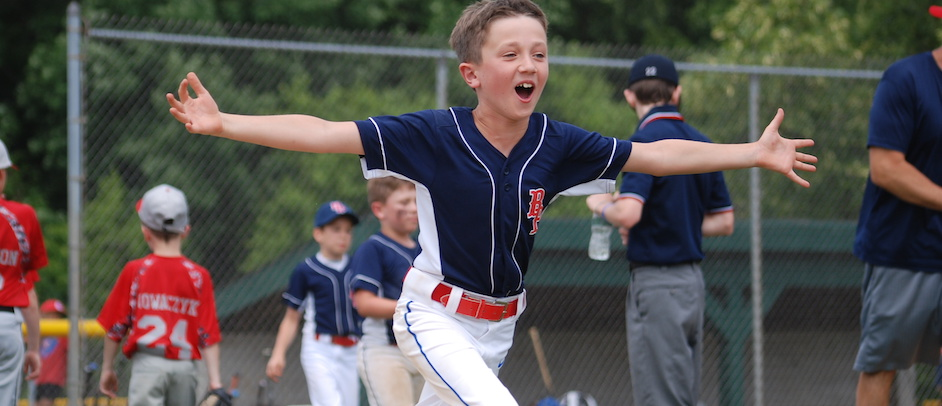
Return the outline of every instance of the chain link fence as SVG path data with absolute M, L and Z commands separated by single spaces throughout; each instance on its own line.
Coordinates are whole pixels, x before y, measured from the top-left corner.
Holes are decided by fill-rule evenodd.
M 317 251 L 310 235 L 314 211 L 325 200 L 343 199 L 365 220 L 357 228 L 354 247 L 379 228 L 375 218 L 370 217 L 358 157 L 295 153 L 190 134 L 168 114 L 165 93 L 175 92 L 187 71 L 196 71 L 224 111 L 245 114 L 311 113 L 330 120 L 350 120 L 455 105 L 473 106 L 474 96 L 459 77 L 445 38 L 82 15 L 82 122 L 80 317 L 95 319 L 124 262 L 148 254 L 133 205 L 146 190 L 159 183 L 173 184 L 188 194 L 193 230 L 183 247 L 186 254 L 213 274 L 223 337 L 223 375 L 239 373 L 242 377 L 240 404 L 308 404 L 295 338 L 284 379 L 275 385 L 264 378 L 264 368 L 284 309 L 279 296 L 295 263 Z M 688 121 L 719 142 L 749 142 L 768 123 L 779 106 L 787 113 L 782 132 L 788 138 L 816 138 L 812 152 L 822 159 L 817 173 L 806 175 L 813 188 L 804 189 L 773 173 L 747 170 L 726 173 L 736 210 L 736 232 L 705 240 L 707 259 L 703 265 L 708 288 L 703 405 L 832 405 L 853 403 L 857 374 L 852 370 L 859 330 L 861 263 L 850 253 L 859 202 L 867 174 L 866 126 L 871 97 L 885 60 L 852 70 L 727 66 L 715 56 L 696 52 L 551 43 L 552 75 L 538 110 L 605 135 L 627 139 L 638 122 L 621 95 L 632 60 L 653 50 L 677 59 L 684 91 L 682 109 Z M 500 376 L 521 404 L 532 404 L 551 393 L 544 385 L 528 332 L 530 326 L 539 329 L 557 396 L 571 389 L 591 394 L 601 406 L 631 404 L 624 312 L 628 274 L 623 248 L 613 235 L 614 252 L 609 262 L 588 260 L 589 214 L 581 198 L 560 198 L 545 213 L 527 281 L 531 305 L 521 319 L 515 342 Z M 895 401 L 902 406 L 936 398 L 933 367 L 918 367 L 898 381 Z M 101 338 L 82 337 L 71 373 L 84 375 L 97 385 L 98 373 L 73 370 L 101 361 Z M 118 371 L 126 394 L 130 363 L 119 360 Z M 847 66 L 847 61 L 807 60 L 817 66 Z

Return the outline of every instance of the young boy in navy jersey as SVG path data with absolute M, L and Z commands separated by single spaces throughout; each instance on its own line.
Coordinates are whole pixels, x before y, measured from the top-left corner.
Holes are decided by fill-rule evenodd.
M 359 317 L 353 308 L 350 297 L 353 274 L 350 269 L 350 259 L 347 253 L 352 243 L 352 230 L 359 220 L 351 208 L 341 201 L 335 200 L 323 204 L 316 212 L 312 237 L 320 246 L 318 253 L 299 263 L 291 274 L 287 289 L 282 295 L 286 308 L 266 370 L 268 377 L 277 382 L 283 373 L 286 353 L 295 336 L 304 316 L 300 357 L 312 406 L 359 406 L 359 384 L 356 368 L 357 353 L 356 346 L 360 336 Z
M 699 401 L 702 361 L 703 331 L 706 292 L 700 262 L 703 258 L 702 237 L 732 234 L 734 226 L 733 207 L 722 172 L 660 177 L 634 172 L 625 172 L 619 195 L 603 194 L 589 196 L 586 201 L 589 208 L 620 229 L 627 245 L 626 255 L 631 276 L 626 310 L 630 375 L 635 406 L 684 404 L 696 405 Z M 685 121 L 679 110 L 682 92 L 674 62 L 662 55 L 646 55 L 633 63 L 624 96 L 640 120 L 637 131 L 629 139 L 633 142 L 652 142 L 663 139 L 675 138 L 706 142 L 711 140 Z M 644 312 L 651 308 L 658 308 L 657 312 Z
M 218 136 L 287 150 L 359 155 L 366 179 L 394 175 L 416 183 L 420 233 L 418 239 L 422 249 L 406 277 L 393 321 L 398 346 L 427 379 L 420 404 L 516 405 L 516 400 L 496 376 L 513 341 L 515 324 L 526 305 L 524 278 L 543 210 L 556 196 L 614 192 L 615 178 L 622 170 L 662 175 L 711 172 L 760 166 L 783 174 L 802 186 L 809 186 L 794 170 L 813 171 L 816 158 L 795 149 L 814 145 L 812 140 L 788 140 L 777 133 L 784 116 L 781 109 L 756 143 L 723 145 L 679 140 L 640 144 L 605 137 L 533 112 L 549 77 L 547 22 L 542 10 L 530 0 L 481 0 L 466 8 L 452 32 L 451 44 L 458 57 L 460 75 L 477 96 L 478 106 L 423 111 L 395 116 L 380 116 L 358 121 L 335 122 L 308 115 L 248 116 L 221 112 L 209 92 L 192 71 L 180 84 L 177 97 L 167 94 L 170 112 L 189 132 Z
M 415 185 L 407 181 L 390 176 L 372 179 L 367 182 L 367 195 L 371 210 L 380 223 L 380 230 L 358 247 L 351 266 L 356 275 L 353 287 L 353 303 L 359 314 L 365 318 L 362 325 L 363 335 L 359 348 L 358 370 L 371 406 L 410 406 L 416 403 L 424 381 L 418 371 L 403 355 L 397 346 L 392 327 L 392 321 L 396 305 L 402 290 L 402 282 L 420 248 L 412 236 L 418 226 Z

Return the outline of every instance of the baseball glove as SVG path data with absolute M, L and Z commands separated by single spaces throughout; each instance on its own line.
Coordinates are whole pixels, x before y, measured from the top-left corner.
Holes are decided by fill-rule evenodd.
M 199 404 L 199 406 L 233 406 L 233 396 L 223 388 L 220 388 L 209 391 L 203 399 Z

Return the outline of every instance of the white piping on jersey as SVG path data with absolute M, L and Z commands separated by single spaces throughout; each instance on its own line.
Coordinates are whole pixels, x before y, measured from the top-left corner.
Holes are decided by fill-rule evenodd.
M 385 238 L 375 235 L 369 237 L 370 240 L 374 240 L 385 246 L 389 248 L 398 254 L 405 259 L 411 264 L 413 258 L 407 253 L 403 251 L 398 245 L 391 241 Z
M 343 290 L 342 281 L 337 280 L 338 270 L 325 268 L 316 263 L 307 257 L 304 262 L 312 271 L 327 278 L 333 283 L 335 312 L 336 331 L 343 332 L 343 325 L 342 323 L 344 306 L 347 296 Z M 309 325 L 313 328 L 309 332 L 313 334 L 316 330 L 316 313 L 314 307 L 316 302 L 313 293 L 308 292 L 305 301 L 308 302 L 305 314 L 305 326 Z M 354 320 L 348 320 L 350 326 L 354 326 Z
M 384 144 L 382 134 L 378 125 L 374 119 L 371 116 L 369 119 L 374 126 L 380 146 L 381 154 L 383 161 L 383 169 L 389 169 L 387 164 Z M 365 166 L 365 160 L 364 163 Z
M 602 193 L 611 193 L 615 191 L 616 180 L 612 179 L 606 179 L 602 178 L 603 174 L 612 166 L 617 149 L 617 140 L 611 137 L 612 145 L 612 149 L 606 165 L 599 174 L 595 180 L 580 184 L 564 190 L 557 194 L 550 203 L 560 196 L 579 196 Z M 598 191 L 599 188 L 603 191 Z
M 357 274 L 354 278 L 355 282 L 357 280 L 362 281 L 371 285 L 376 286 L 378 291 L 377 294 L 378 297 L 384 297 L 383 292 L 383 288 L 381 282 L 373 278 L 365 276 L 361 274 Z
M 518 177 L 518 213 L 517 230 L 515 234 L 514 242 L 511 249 L 511 253 L 513 253 L 520 236 L 520 229 L 519 225 L 522 224 L 523 218 L 523 212 L 519 210 L 520 207 L 522 207 L 524 202 L 522 201 L 523 195 L 522 189 L 523 185 L 523 176 L 529 164 L 539 152 L 545 140 L 545 135 L 547 127 L 547 116 L 542 113 L 543 121 L 543 126 L 540 132 L 540 139 L 538 144 L 529 158 L 524 163 L 521 169 Z M 513 261 L 518 273 L 520 282 L 518 284 L 517 289 L 521 288 L 523 284 L 523 277 L 520 266 L 515 255 L 511 255 Z
M 612 149 L 609 157 L 605 167 L 602 171 L 597 177 L 597 178 L 601 178 L 611 165 L 614 159 L 614 156 L 616 152 L 617 147 L 617 143 L 615 139 L 613 138 L 611 139 L 612 143 Z
M 495 288 L 494 271 L 494 265 L 496 253 L 496 240 L 495 242 L 496 228 L 495 221 L 496 216 L 495 211 L 497 190 L 494 177 L 490 170 L 478 156 L 468 142 L 463 132 L 454 109 L 450 107 L 449 111 L 452 115 L 456 125 L 456 129 L 463 143 L 475 159 L 487 173 L 489 178 L 492 190 L 491 197 L 491 211 L 490 215 L 491 233 L 491 248 L 489 265 L 490 287 L 492 292 Z
M 411 264 L 413 262 L 413 258 L 408 254 L 401 250 L 399 246 L 386 238 L 374 234 L 369 237 L 369 240 L 374 240 L 400 255 Z M 357 274 L 354 278 L 354 280 L 359 280 L 367 283 L 376 286 L 378 291 L 377 294 L 378 297 L 385 297 L 382 283 L 374 278 L 365 276 L 361 274 Z

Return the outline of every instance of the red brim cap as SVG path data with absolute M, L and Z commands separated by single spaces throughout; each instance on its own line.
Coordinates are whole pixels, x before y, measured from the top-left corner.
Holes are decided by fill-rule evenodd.
M 933 5 L 929 7 L 929 14 L 937 18 L 942 18 L 942 6 Z

